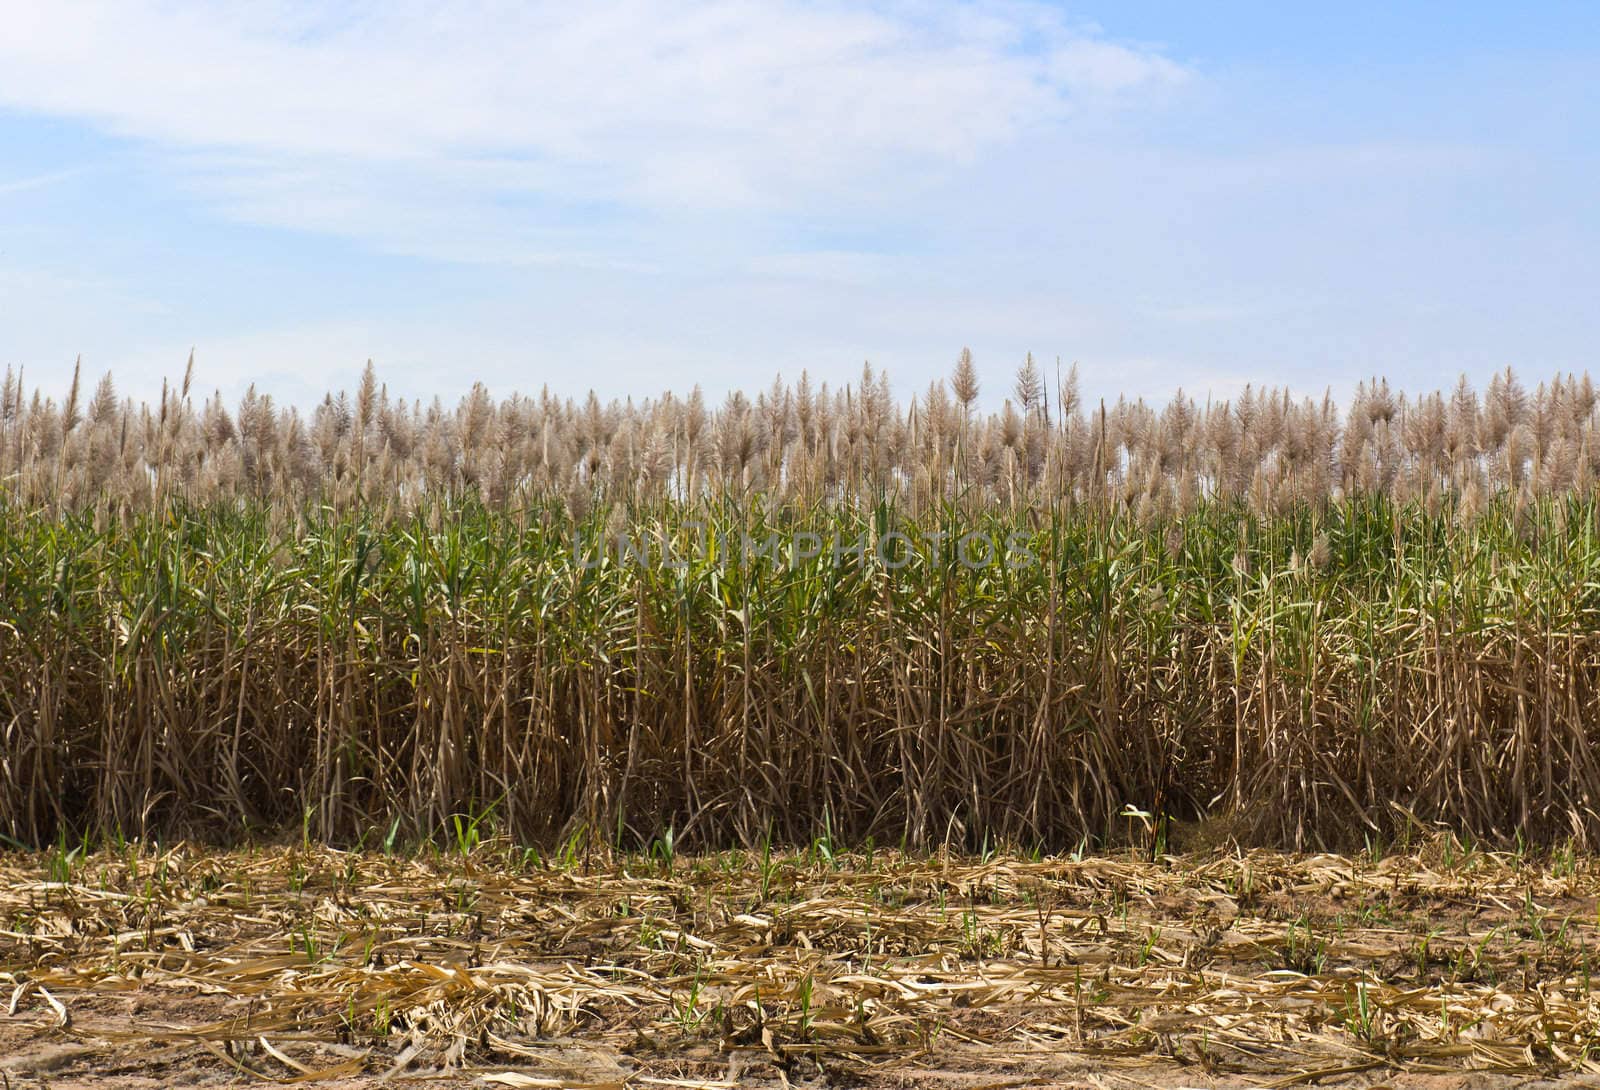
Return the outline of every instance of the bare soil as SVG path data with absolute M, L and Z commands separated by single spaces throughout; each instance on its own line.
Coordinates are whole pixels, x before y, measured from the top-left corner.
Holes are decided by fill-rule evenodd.
M 1588 859 L 1524 860 L 1443 846 L 1387 859 L 1223 853 L 1155 859 L 1052 859 L 733 854 L 674 860 L 570 859 L 560 866 L 493 844 L 464 855 L 405 859 L 300 848 L 226 853 L 187 848 L 75 858 L 15 855 L 0 860 L 0 1074 L 6 1086 L 194 1086 L 270 1082 L 352 1087 L 890 1087 L 995 1090 L 1002 1087 L 1382 1086 L 1443 1089 L 1600 1084 L 1600 1005 L 1590 989 L 1600 872 Z

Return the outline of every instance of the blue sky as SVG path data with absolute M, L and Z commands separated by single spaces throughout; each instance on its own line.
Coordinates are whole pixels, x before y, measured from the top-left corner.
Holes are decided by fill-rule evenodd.
M 353 380 L 367 357 L 401 394 L 454 397 L 479 378 L 493 388 L 645 396 L 665 388 L 765 386 L 777 372 L 848 381 L 866 360 L 888 369 L 902 394 L 921 388 L 970 344 L 996 399 L 1024 353 L 1079 362 L 1088 393 L 1229 395 L 1251 380 L 1340 393 L 1367 373 L 1430 389 L 1511 364 L 1532 379 L 1587 367 L 1599 337 L 1600 9 L 1593 5 L 1157 3 L 772 3 L 344 6 L 334 15 L 287 0 L 238 7 L 130 1 L 17 6 L 0 38 L 0 361 L 62 386 L 76 354 L 131 393 L 148 394 L 195 349 L 201 386 L 236 394 L 250 382 L 302 403 Z

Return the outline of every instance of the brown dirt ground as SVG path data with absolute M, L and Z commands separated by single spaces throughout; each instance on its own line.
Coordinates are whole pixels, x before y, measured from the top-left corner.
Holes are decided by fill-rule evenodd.
M 838 1087 L 887 1088 L 1349 1086 L 1435 1090 L 1599 1084 L 1600 1004 L 1589 992 L 1589 959 L 1596 950 L 1600 869 L 1585 859 L 1528 865 L 1509 857 L 1449 850 L 1378 860 L 1260 853 L 1072 860 L 719 856 L 660 863 L 602 860 L 557 867 L 493 846 L 466 858 L 407 860 L 290 849 L 228 854 L 191 849 L 72 860 L 13 855 L 0 861 L 0 1080 L 8 1087 L 197 1086 L 312 1082 L 331 1087 Z
M 765 1057 L 702 1053 L 645 1061 L 604 1046 L 567 1037 L 541 1041 L 541 1055 L 514 1067 L 409 1070 L 389 1077 L 383 1069 L 298 1080 L 333 1090 L 373 1090 L 385 1086 L 454 1090 L 464 1087 L 706 1087 L 710 1088 L 855 1087 L 864 1090 L 1005 1090 L 1028 1087 L 1094 1090 L 1261 1087 L 1316 1068 L 1225 1074 L 1149 1057 L 1092 1057 L 1071 1053 L 955 1043 L 923 1061 L 886 1064 L 873 1070 L 830 1071 L 824 1066 L 791 1075 Z M 270 1081 L 294 1084 L 295 1073 L 282 1068 L 268 1076 L 272 1064 L 258 1043 L 248 1043 L 236 1053 L 253 1075 L 221 1054 L 194 1043 L 116 1040 L 129 1033 L 162 1037 L 217 1018 L 222 1006 L 180 997 L 157 997 L 154 1001 L 128 999 L 75 1007 L 73 1031 L 65 1034 L 41 1017 L 0 1017 L 0 1071 L 6 1087 L 40 1086 L 61 1090 L 120 1087 L 132 1090 L 250 1085 Z M 1548 1088 L 1600 1085 L 1600 1078 L 1541 1077 L 1491 1072 L 1420 1074 L 1377 1069 L 1296 1078 L 1295 1085 L 1405 1090 L 1502 1090 L 1513 1087 Z M 367 1058 L 368 1051 L 324 1042 L 279 1041 L 274 1046 L 317 1072 Z M 507 1073 L 527 1078 L 501 1081 Z

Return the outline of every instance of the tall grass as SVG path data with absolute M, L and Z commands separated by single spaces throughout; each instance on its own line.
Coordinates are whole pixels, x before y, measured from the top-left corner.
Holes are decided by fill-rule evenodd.
M 1173 818 L 1211 817 L 1244 843 L 1351 845 L 1441 823 L 1490 839 L 1593 844 L 1599 835 L 1600 509 L 1590 493 L 1491 497 L 1475 512 L 1363 493 L 1261 513 L 1243 497 L 1205 497 L 1167 516 L 1097 504 L 903 503 L 892 497 L 787 501 L 728 490 L 575 509 L 564 496 L 496 504 L 473 492 L 422 495 L 404 508 L 255 499 L 155 502 L 116 514 L 0 500 L 0 822 L 7 838 L 40 844 L 69 831 L 233 837 L 292 828 L 342 843 L 394 829 L 425 836 L 486 813 L 520 838 L 553 840 L 576 831 L 642 845 L 670 830 L 678 846 L 809 840 L 820 828 L 849 841 L 1070 846 L 1120 835 L 1126 805 Z M 913 546 L 904 567 L 846 548 L 808 557 L 747 551 L 742 543 L 809 532 L 845 543 L 900 531 Z M 679 550 L 682 567 L 590 547 L 618 531 L 710 545 Z M 1000 542 L 1017 533 L 1036 563 L 965 565 L 953 542 L 974 531 Z
M 1438 511 L 1452 500 L 1467 518 L 1497 495 L 1525 504 L 1539 496 L 1591 492 L 1600 470 L 1595 388 L 1587 377 L 1558 377 L 1529 393 L 1509 370 L 1495 377 L 1482 398 L 1464 381 L 1451 393 L 1410 398 L 1373 379 L 1342 409 L 1329 398 L 1296 400 L 1284 389 L 1247 390 L 1236 399 L 1198 404 L 1180 393 L 1161 409 L 1127 398 L 1084 411 L 1073 370 L 1046 380 L 1030 357 L 998 412 L 979 412 L 980 383 L 970 353 L 964 352 L 951 379 L 897 404 L 885 376 L 867 367 L 857 383 L 838 389 L 777 382 L 752 398 L 736 392 L 711 409 L 699 393 L 626 403 L 512 396 L 497 401 L 480 385 L 454 407 L 392 399 L 369 366 L 355 395 L 330 395 L 307 416 L 252 389 L 231 410 L 218 395 L 196 402 L 188 376 L 151 406 L 119 398 L 108 374 L 85 399 L 77 371 L 59 403 L 8 370 L 0 390 L 0 485 L 20 507 L 92 512 L 100 522 L 171 501 L 269 503 L 288 513 L 312 504 L 406 512 L 427 499 L 471 493 L 492 508 L 507 509 L 559 500 L 581 516 L 594 507 L 754 496 L 798 506 L 893 497 L 898 506 L 919 514 L 954 502 L 967 510 L 1096 506 L 1129 514 L 1143 523 L 1186 513 L 1203 500 L 1246 504 L 1257 514 L 1283 514 L 1338 498 L 1381 497 Z
M 1597 705 L 1596 394 L 1588 378 L 1557 378 L 1529 393 L 1508 370 L 1487 388 L 1410 398 L 1372 380 L 1344 408 L 1267 389 L 1224 402 L 1081 406 L 1075 377 L 1025 362 L 999 412 L 981 412 L 979 370 L 965 351 L 950 380 L 898 404 L 881 373 L 834 391 L 802 380 L 707 407 L 699 392 L 631 404 L 471 394 L 453 408 L 392 399 L 369 367 L 354 395 L 331 395 L 308 416 L 252 390 L 236 405 L 192 396 L 189 374 L 151 406 L 119 398 L 108 375 L 86 396 L 78 372 L 59 402 L 8 371 L 0 391 L 0 832 L 34 844 L 69 833 L 244 835 L 292 826 L 332 841 L 441 831 L 490 819 L 529 839 L 572 835 L 693 846 L 829 835 L 921 845 L 1009 840 L 1060 847 L 1117 836 L 1128 805 L 1161 817 L 1209 818 L 1244 843 L 1344 845 L 1444 824 L 1490 839 L 1592 843 L 1600 833 Z M 958 539 L 972 533 L 1000 548 L 1015 539 L 1030 563 L 965 563 Z M 894 560 L 848 544 L 895 531 Z M 681 565 L 640 542 L 676 541 Z

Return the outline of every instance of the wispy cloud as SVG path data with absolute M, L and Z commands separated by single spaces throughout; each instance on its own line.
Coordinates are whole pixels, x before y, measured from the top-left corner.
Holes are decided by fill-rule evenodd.
M 29 191 L 43 188 L 78 177 L 86 173 L 88 168 L 80 167 L 49 172 L 18 178 L 0 178 L 0 195 Z
M 1067 23 L 1053 8 L 1031 2 L 961 5 L 892 2 L 873 7 L 840 3 L 610 0 L 589 4 L 361 5 L 327 16 L 321 7 L 284 1 L 222 10 L 195 2 L 82 1 L 14 9 L 0 47 L 0 102 L 19 109 L 87 119 L 163 150 L 189 183 L 240 219 L 354 235 L 401 249 L 448 250 L 489 260 L 581 251 L 564 233 L 579 225 L 590 239 L 627 215 L 756 214 L 807 209 L 830 201 L 867 202 L 917 177 L 955 170 L 1022 134 L 1185 80 L 1187 69 L 1155 51 L 1114 42 Z

